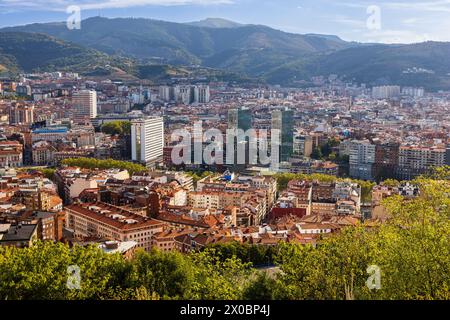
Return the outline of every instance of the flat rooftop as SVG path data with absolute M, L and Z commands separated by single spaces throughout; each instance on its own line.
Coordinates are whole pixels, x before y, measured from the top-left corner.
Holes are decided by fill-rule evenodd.
M 1 232 L 0 235 L 0 244 L 1 242 L 12 241 L 21 241 L 30 240 L 35 231 L 38 225 L 34 224 L 25 224 L 23 225 L 13 225 L 15 226 L 8 225 L 10 226 L 6 232 Z M 1 226 L 3 225 L 0 225 L 0 230 L 2 230 Z M 5 229 L 7 228 L 2 228 Z

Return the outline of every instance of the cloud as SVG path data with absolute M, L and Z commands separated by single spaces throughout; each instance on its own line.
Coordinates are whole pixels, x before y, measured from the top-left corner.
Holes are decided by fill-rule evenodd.
M 332 4 L 334 4 L 335 5 L 350 8 L 358 9 L 363 8 L 367 8 L 368 5 L 366 4 L 355 2 L 337 2 Z
M 364 20 L 360 20 L 343 17 L 339 18 L 337 18 L 332 21 L 334 22 L 348 26 L 353 28 L 360 29 L 366 28 L 366 23 Z
M 171 6 L 194 5 L 213 5 L 230 4 L 234 3 L 234 0 L 102 0 L 98 1 L 90 0 L 80 0 L 76 1 L 70 0 L 35 0 L 31 1 L 15 0 L 0 0 L 0 8 L 14 9 L 23 11 L 32 10 L 43 10 L 43 9 L 51 11 L 65 11 L 67 7 L 74 5 L 78 6 L 83 10 L 101 9 L 124 8 L 144 6 Z
M 413 31 L 401 30 L 378 30 L 376 31 L 368 32 L 364 34 L 365 41 L 369 42 L 380 43 L 387 43 L 391 44 L 404 43 L 417 43 L 427 41 L 437 41 L 441 40 L 437 37 L 430 36 L 428 33 L 418 33 Z
M 388 8 L 395 9 L 408 10 L 412 10 L 424 12 L 442 12 L 440 13 L 446 12 L 450 12 L 450 0 L 439 0 L 437 1 L 428 1 L 412 2 L 414 1 L 408 2 L 389 2 L 384 5 Z
M 414 26 L 415 25 L 421 21 L 421 19 L 417 18 L 408 18 L 403 20 L 400 22 L 404 25 L 410 26 Z

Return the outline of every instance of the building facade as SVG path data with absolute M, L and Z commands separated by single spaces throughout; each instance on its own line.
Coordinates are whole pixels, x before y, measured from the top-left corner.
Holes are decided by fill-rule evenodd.
M 148 165 L 152 165 L 161 159 L 162 161 L 164 145 L 164 123 L 162 117 L 150 117 L 132 121 L 131 133 L 132 147 L 131 145 L 132 155 L 132 160 Z
M 272 130 L 280 130 L 280 151 L 279 153 L 280 157 L 280 161 L 285 162 L 289 160 L 293 153 L 294 129 L 294 114 L 293 110 L 285 109 L 281 110 L 276 110 L 272 112 Z
M 89 121 L 97 116 L 97 92 L 94 90 L 82 90 L 74 93 L 72 99 L 74 114 L 74 121 L 80 122 Z

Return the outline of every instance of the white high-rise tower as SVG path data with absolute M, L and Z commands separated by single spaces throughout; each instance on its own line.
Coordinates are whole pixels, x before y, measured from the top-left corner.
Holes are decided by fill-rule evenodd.
M 152 165 L 163 156 L 164 140 L 164 123 L 162 117 L 148 117 L 141 119 L 133 120 L 132 123 L 131 133 L 132 149 L 132 160 L 140 162 L 148 165 Z

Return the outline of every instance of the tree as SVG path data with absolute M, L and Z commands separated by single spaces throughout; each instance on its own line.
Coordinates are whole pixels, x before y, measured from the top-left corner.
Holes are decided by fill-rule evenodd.
M 351 181 L 360 185 L 361 189 L 361 200 L 364 202 L 370 202 L 372 198 L 372 191 L 376 183 L 371 181 L 360 180 L 352 179 Z
M 53 179 L 56 169 L 49 168 L 45 168 L 40 170 L 45 177 L 51 180 Z
M 420 186 L 421 194 L 417 199 L 407 200 L 399 196 L 390 197 L 383 202 L 391 216 L 387 222 L 374 227 L 363 226 L 346 228 L 340 233 L 318 243 L 317 247 L 288 244 L 282 244 L 278 258 L 278 262 L 282 270 L 279 280 L 282 288 L 277 298 L 288 299 L 450 299 L 450 245 L 448 240 L 450 236 L 450 185 L 449 181 L 437 181 L 421 178 L 413 182 Z M 381 289 L 371 291 L 366 284 L 369 275 L 366 270 L 370 266 L 376 266 L 381 272 Z
M 258 301 L 267 300 L 273 300 L 277 295 L 279 290 L 281 290 L 279 282 L 275 279 L 269 276 L 266 272 L 262 271 L 256 275 L 255 279 L 250 282 L 248 286 L 244 289 L 243 296 L 243 300 L 260 300 Z
M 222 261 L 235 257 L 245 263 L 250 263 L 254 266 L 273 265 L 275 256 L 278 247 L 255 245 L 245 244 L 235 241 L 223 244 L 215 244 L 207 246 L 207 248 L 215 250 L 215 254 L 222 259 Z
M 110 159 L 104 160 L 100 160 L 93 158 L 87 158 L 82 157 L 78 158 L 73 158 L 65 159 L 60 163 L 63 165 L 74 166 L 89 169 L 114 169 L 114 168 L 118 169 L 127 170 L 130 175 L 139 172 L 147 171 L 147 168 L 139 164 L 134 163 L 125 161 L 121 161 Z
M 251 279 L 252 270 L 250 268 L 250 264 L 245 264 L 235 257 L 229 259 L 223 260 L 218 257 L 214 249 L 208 249 L 189 256 L 191 263 L 195 266 L 194 271 L 194 280 L 190 287 L 190 289 L 185 298 L 196 300 L 236 300 L 242 298 L 244 289 L 248 284 L 249 279 Z
M 277 179 L 278 189 L 281 191 L 287 188 L 288 182 L 292 180 L 299 180 L 312 181 L 316 180 L 322 182 L 334 182 L 338 180 L 339 179 L 335 176 L 322 174 L 303 174 L 283 173 L 279 173 L 281 174 L 276 174 L 275 177 Z
M 111 121 L 113 122 L 108 122 L 102 125 L 101 130 L 103 133 L 113 135 L 121 135 L 119 136 L 127 135 L 131 134 L 131 123 L 128 121 Z
M 279 262 L 282 272 L 279 277 L 283 289 L 280 293 L 279 299 L 336 299 L 341 300 L 354 298 L 359 289 L 364 291 L 365 275 L 366 269 L 370 262 L 367 248 L 369 243 L 363 227 L 344 229 L 342 233 L 334 237 L 329 238 L 320 243 L 316 248 L 310 245 L 304 246 L 296 244 L 282 244 L 279 256 Z
M 313 159 L 319 160 L 323 159 L 323 155 L 321 149 L 322 148 L 316 147 L 315 147 L 312 152 L 311 157 Z
M 446 165 L 447 166 L 438 167 L 434 168 L 431 173 L 431 174 L 423 176 L 425 177 L 423 178 L 428 178 L 436 180 L 450 180 L 450 166 Z
M 164 253 L 154 249 L 149 253 L 142 251 L 138 252 L 134 261 L 135 270 L 138 277 L 138 283 L 146 288 L 147 292 L 154 292 L 164 299 L 183 299 L 193 280 L 194 275 L 192 266 L 186 258 L 179 253 L 175 252 L 168 253 Z
M 337 156 L 333 151 L 330 155 L 329 153 L 328 160 L 333 161 L 335 161 L 337 158 Z
M 62 243 L 38 242 L 33 247 L 20 249 L 8 247 L 0 247 L 0 300 L 9 299 L 13 300 L 24 299 L 107 299 L 114 298 L 113 293 L 118 291 L 123 292 L 128 286 L 127 279 L 130 275 L 127 272 L 128 263 L 119 255 L 107 255 L 97 248 L 92 246 L 85 247 L 75 246 L 71 249 Z M 68 266 L 78 266 L 80 273 L 80 290 L 71 290 L 67 285 L 69 275 Z M 133 298 L 130 290 L 126 298 Z M 122 275 L 122 279 L 118 280 L 118 275 Z
M 396 187 L 400 185 L 400 181 L 393 179 L 387 179 L 382 182 L 382 184 L 385 186 L 392 187 Z

